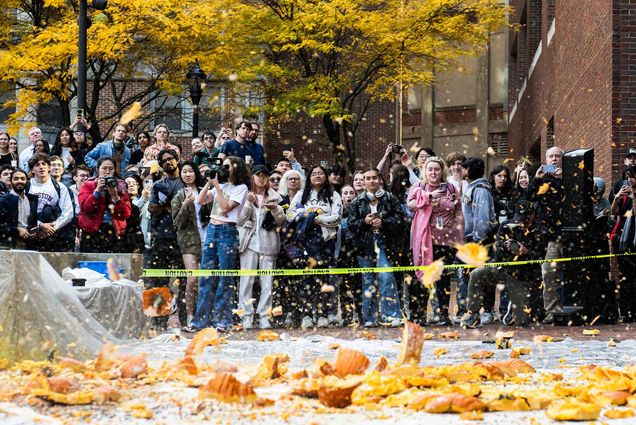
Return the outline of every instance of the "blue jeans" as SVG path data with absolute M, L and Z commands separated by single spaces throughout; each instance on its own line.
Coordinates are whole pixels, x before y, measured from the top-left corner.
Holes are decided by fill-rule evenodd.
M 194 326 L 200 329 L 211 326 L 231 328 L 233 315 L 232 310 L 236 308 L 236 298 L 237 288 L 236 277 L 230 276 L 215 276 L 200 278 L 196 313 L 192 322 Z M 201 268 L 207 270 L 235 270 L 238 266 L 238 232 L 235 225 L 216 225 L 210 224 L 207 228 L 201 262 Z
M 379 283 L 380 303 L 383 321 L 387 321 L 402 317 L 400 309 L 399 297 L 395 278 L 393 273 L 378 273 Z M 378 289 L 375 277 L 376 273 L 364 273 L 362 276 L 362 317 L 363 323 L 370 322 L 377 323 L 378 319 Z M 386 248 L 379 244 L 376 258 L 368 256 L 358 256 L 358 260 L 360 267 L 392 267 L 392 263 L 388 258 Z

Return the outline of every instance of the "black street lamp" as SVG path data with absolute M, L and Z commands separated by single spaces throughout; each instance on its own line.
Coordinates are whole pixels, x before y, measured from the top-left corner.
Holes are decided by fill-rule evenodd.
M 199 104 L 202 97 L 202 85 L 206 79 L 206 74 L 200 67 L 197 58 L 194 65 L 188 72 L 186 76 L 188 83 L 190 92 L 190 96 L 193 106 L 192 138 L 198 137 L 199 125 Z
M 82 110 L 85 114 L 86 106 L 86 92 L 87 70 L 87 30 L 91 23 L 88 17 L 87 12 L 88 7 L 87 0 L 79 0 L 79 11 L 78 24 L 79 28 L 78 43 L 78 68 L 77 81 L 78 79 L 77 94 L 78 110 Z M 107 0 L 92 0 L 91 7 L 97 10 L 104 10 L 107 6 Z

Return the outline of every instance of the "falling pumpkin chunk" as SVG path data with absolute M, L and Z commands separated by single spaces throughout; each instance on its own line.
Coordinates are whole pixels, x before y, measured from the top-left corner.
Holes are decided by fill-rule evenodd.
M 396 365 L 409 364 L 419 364 L 421 359 L 421 355 L 425 334 L 424 328 L 410 321 L 406 321 L 404 326 L 400 351 L 396 364 Z
M 455 247 L 457 251 L 456 257 L 467 264 L 472 265 L 476 267 L 483 267 L 489 258 L 487 249 L 483 246 L 477 243 L 470 242 L 465 244 L 456 244 Z
M 151 317 L 168 316 L 172 311 L 172 295 L 169 288 L 164 287 L 143 290 L 142 296 L 143 310 L 145 315 Z

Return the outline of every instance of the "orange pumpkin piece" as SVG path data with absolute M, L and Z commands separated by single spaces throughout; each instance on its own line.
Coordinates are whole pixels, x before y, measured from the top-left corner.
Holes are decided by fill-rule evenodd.
M 531 365 L 524 361 L 516 358 L 507 360 L 491 362 L 490 364 L 495 366 L 501 370 L 506 376 L 511 377 L 516 376 L 521 373 L 533 373 L 536 371 Z
M 221 401 L 235 403 L 235 402 L 246 403 L 252 403 L 256 401 L 257 397 L 252 387 L 239 381 L 232 375 L 228 373 L 217 373 L 212 375 L 211 379 L 204 385 L 199 388 L 199 398 L 215 398 Z
M 48 383 L 49 389 L 53 392 L 63 394 L 68 394 L 78 391 L 82 388 L 79 383 L 71 378 L 62 376 L 57 376 L 48 378 Z
M 410 321 L 406 321 L 403 330 L 403 332 L 400 353 L 398 357 L 396 365 L 401 365 L 407 363 L 416 364 L 420 364 L 423 343 L 425 339 L 425 333 L 424 328 Z
M 601 406 L 591 403 L 582 402 L 572 398 L 560 400 L 552 402 L 546 411 L 547 416 L 555 420 L 567 421 L 571 420 L 580 421 L 589 421 L 597 419 L 601 410 Z
M 425 406 L 425 411 L 431 413 L 460 413 L 468 411 L 482 411 L 486 410 L 486 405 L 475 397 L 456 393 L 451 393 L 449 394 L 441 395 L 428 401 Z
M 286 354 L 271 354 L 264 357 L 255 374 L 250 380 L 250 384 L 255 385 L 259 384 L 267 380 L 280 378 L 282 376 L 286 373 L 288 368 L 289 356 Z
M 361 382 L 361 378 L 352 377 L 345 379 L 339 379 L 333 376 L 324 378 L 321 382 L 317 392 L 319 400 L 322 404 L 328 407 L 339 408 L 343 408 L 352 404 L 351 396 L 355 388 L 359 386 Z
M 635 415 L 634 411 L 630 409 L 610 409 L 604 412 L 604 416 L 610 419 L 621 419 L 634 417 Z
M 302 378 L 293 382 L 291 386 L 291 394 L 298 395 L 304 397 L 310 398 L 314 398 L 318 396 L 318 391 L 320 387 L 320 383 L 318 380 L 310 378 Z
M 439 334 L 439 338 L 442 339 L 453 339 L 458 340 L 460 337 L 460 335 L 458 331 L 450 331 L 446 332 L 443 332 Z
M 491 351 L 485 350 L 481 350 L 471 354 L 471 358 L 474 359 L 487 359 L 493 356 L 495 354 Z
M 162 287 L 145 290 L 143 291 L 142 296 L 143 311 L 146 316 L 153 317 L 157 317 L 170 315 L 172 311 L 172 295 L 170 289 L 166 287 Z
M 262 342 L 269 341 L 276 341 L 280 338 L 279 337 L 278 333 L 275 332 L 270 330 L 264 330 L 260 331 L 257 337 L 257 340 Z
M 56 359 L 58 366 L 69 369 L 73 370 L 75 372 L 83 372 L 88 369 L 87 365 L 75 359 L 71 358 L 64 357 L 60 357 Z
M 600 393 L 601 399 L 606 399 L 613 405 L 622 406 L 627 404 L 627 399 L 632 396 L 630 392 L 624 391 L 608 391 L 601 394 Z
M 388 365 L 388 361 L 385 356 L 381 356 L 381 357 L 375 367 L 375 370 L 381 372 L 387 369 Z
M 342 379 L 348 375 L 354 375 L 363 374 L 370 364 L 368 357 L 356 350 L 348 348 L 339 348 L 336 353 L 334 364 L 334 374 Z
M 120 372 L 122 378 L 135 378 L 140 375 L 148 372 L 148 365 L 145 356 L 146 355 L 142 353 L 132 357 L 125 362 L 121 367 Z
M 119 401 L 121 398 L 121 393 L 115 388 L 108 385 L 101 385 L 93 390 L 94 396 L 94 402 L 98 404 L 103 404 L 109 401 Z
M 195 335 L 188 345 L 185 351 L 185 356 L 197 356 L 201 355 L 206 347 L 211 345 L 218 346 L 220 343 L 218 332 L 213 328 L 204 328 Z

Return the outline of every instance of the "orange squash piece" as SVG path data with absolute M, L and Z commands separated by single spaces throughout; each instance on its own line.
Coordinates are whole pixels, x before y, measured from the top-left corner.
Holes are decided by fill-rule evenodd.
M 425 337 L 425 330 L 420 326 L 407 320 L 404 325 L 401 346 L 400 353 L 398 357 L 396 365 L 409 364 L 418 364 L 420 363 L 423 344 Z
M 232 375 L 228 373 L 218 373 L 212 375 L 211 379 L 204 385 L 199 388 L 199 398 L 215 398 L 224 402 L 237 403 L 252 403 L 256 401 L 257 397 L 252 387 L 239 381 Z
M 342 379 L 348 375 L 356 375 L 363 374 L 370 364 L 368 357 L 356 350 L 348 348 L 339 348 L 336 353 L 334 364 L 334 374 Z
M 172 311 L 172 295 L 170 289 L 166 287 L 162 287 L 145 290 L 142 292 L 142 301 L 144 314 L 150 317 L 157 317 L 170 315 Z

